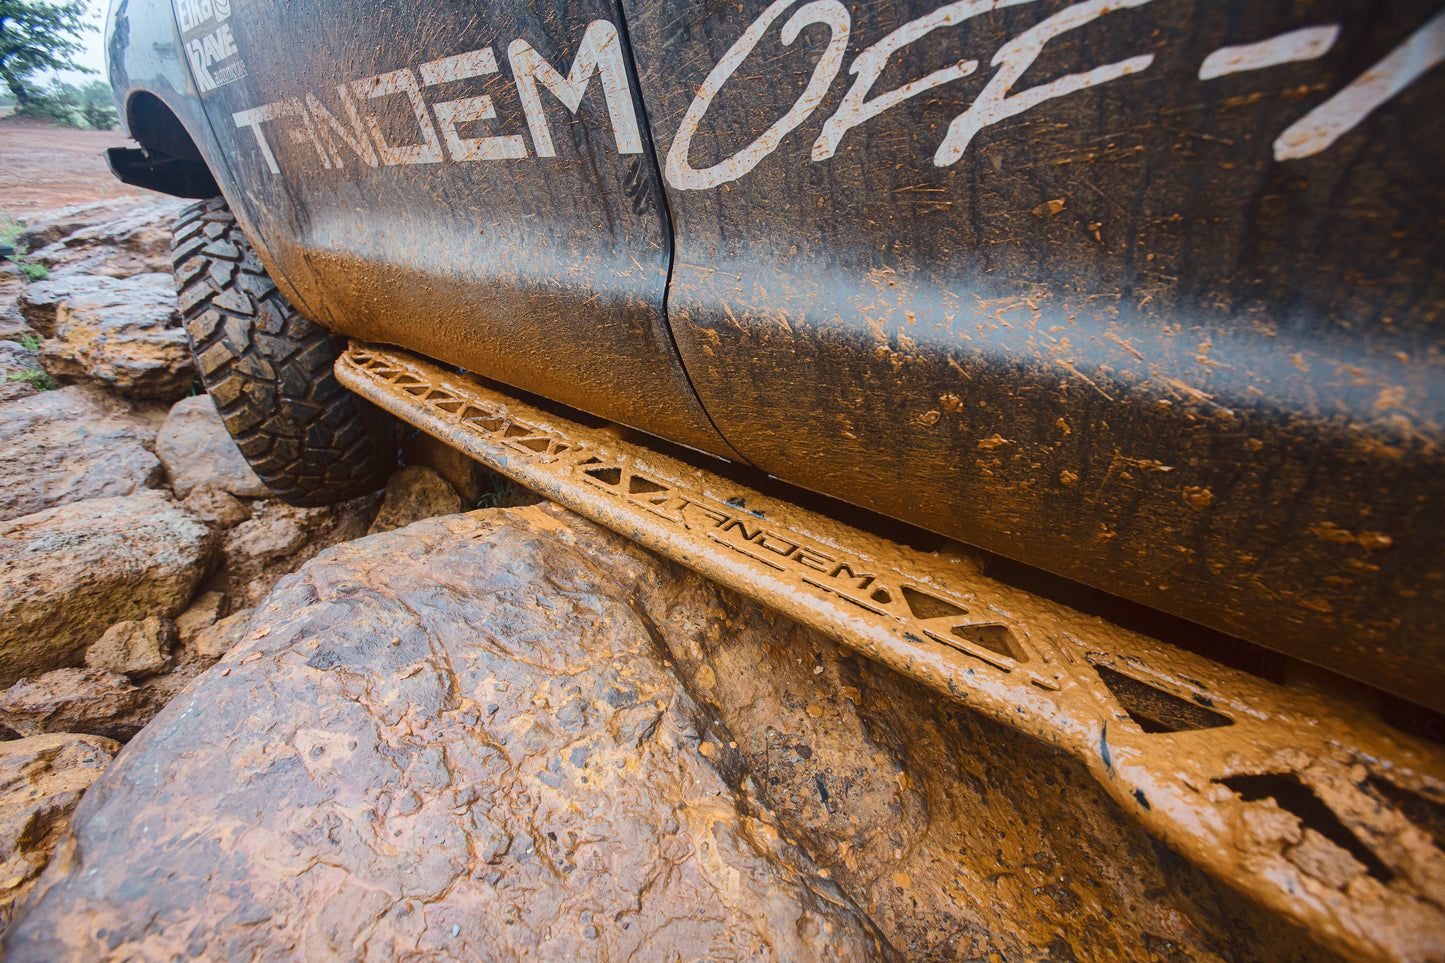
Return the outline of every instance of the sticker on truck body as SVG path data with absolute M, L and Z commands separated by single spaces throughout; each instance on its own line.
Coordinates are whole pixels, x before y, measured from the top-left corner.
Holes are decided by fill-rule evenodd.
M 199 92 L 203 94 L 245 78 L 248 73 L 229 22 L 231 15 L 231 0 L 174 0 L 174 13 L 181 32 L 184 51 Z
M 520 134 L 465 137 L 462 125 L 497 118 L 488 95 L 438 100 L 434 89 L 445 83 L 499 74 L 499 59 L 491 45 L 240 111 L 232 114 L 236 127 L 250 130 L 271 174 L 282 172 L 270 139 L 279 134 L 313 149 L 320 168 L 492 161 L 556 156 L 541 89 L 576 115 L 595 76 L 601 89 L 618 154 L 641 154 L 642 142 L 617 27 L 601 18 L 589 23 L 565 74 L 520 38 L 507 45 L 505 55 L 524 114 L 531 147 Z M 699 170 L 688 161 L 692 141 L 733 77 L 768 33 L 799 0 L 775 0 L 755 18 L 707 75 L 693 98 L 665 155 L 664 175 L 677 190 L 709 190 L 743 177 L 773 152 L 820 107 L 844 65 L 853 17 L 841 0 L 808 0 L 778 27 L 783 45 L 792 45 L 807 26 L 825 26 L 829 33 L 802 93 L 772 125 L 729 157 Z M 1149 5 L 1156 0 L 1084 0 L 1050 15 L 998 46 L 987 62 L 994 69 L 978 94 L 951 122 L 934 147 L 933 165 L 944 168 L 962 162 L 979 132 L 1075 93 L 1151 70 L 1156 56 L 1149 50 L 1027 87 L 1018 84 L 1050 43 L 1114 13 Z M 852 130 L 922 94 L 981 71 L 978 58 L 920 66 L 917 78 L 885 92 L 873 90 L 886 67 L 905 62 L 910 45 L 933 32 L 1000 9 L 1031 4 L 1037 0 L 957 0 L 903 25 L 856 54 L 849 65 L 850 85 L 811 147 L 809 162 L 822 163 L 834 157 Z M 1441 10 L 1358 78 L 1279 132 L 1273 143 L 1274 160 L 1284 163 L 1322 152 L 1445 58 L 1445 12 Z M 1333 49 L 1342 31 L 1339 23 L 1306 24 L 1269 38 L 1220 47 L 1203 58 L 1196 73 L 1199 82 L 1320 58 Z M 404 95 L 416 120 L 417 144 L 390 144 L 366 106 L 371 100 Z M 235 46 L 224 46 L 223 25 L 186 47 L 200 84 L 231 75 L 231 60 L 215 60 Z M 183 21 L 199 33 L 221 21 L 229 0 L 175 0 Z

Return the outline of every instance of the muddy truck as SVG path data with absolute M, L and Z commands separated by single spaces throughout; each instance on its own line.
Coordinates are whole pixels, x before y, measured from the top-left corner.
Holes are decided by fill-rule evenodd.
M 110 78 L 131 147 L 108 152 L 121 181 L 198 201 L 175 224 L 174 261 L 180 308 L 202 378 L 242 452 L 277 495 L 296 505 L 323 505 L 375 489 L 396 465 L 400 426 L 428 433 L 506 475 L 981 712 L 1075 756 L 1157 838 L 1339 953 L 1359 960 L 1445 956 L 1445 624 L 1445 68 L 1445 12 L 1436 0 L 1187 3 L 1183 0 L 591 0 L 413 4 L 376 0 L 114 0 L 105 29 Z

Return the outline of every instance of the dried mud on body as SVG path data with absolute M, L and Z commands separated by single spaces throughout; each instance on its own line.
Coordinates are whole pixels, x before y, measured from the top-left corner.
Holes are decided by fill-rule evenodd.
M 560 508 L 542 505 L 447 516 L 332 548 L 277 585 L 235 648 L 156 718 L 88 794 L 52 866 L 6 939 L 9 960 L 166 958 L 179 953 L 386 959 L 406 955 L 509 959 L 991 959 L 1193 960 L 1325 958 L 1232 894 L 1176 860 L 1127 823 L 1078 766 L 1027 738 L 946 707 L 915 685 Z M 161 907 L 197 907 L 175 920 Z
M 1128 821 L 1078 764 L 1033 740 L 953 706 L 908 680 L 557 507 L 498 497 L 477 465 L 425 438 L 410 438 L 385 492 L 331 508 L 295 509 L 270 496 L 236 450 L 194 378 L 163 283 L 174 202 L 89 202 L 32 218 L 22 236 L 51 279 L 33 283 L 0 261 L 0 373 L 39 370 L 62 385 L 51 391 L 24 375 L 0 401 L 0 653 L 0 921 L 7 960 L 273 958 L 1120 960 L 1330 959 L 1304 937 L 1175 856 Z M 513 506 L 464 513 L 482 497 Z

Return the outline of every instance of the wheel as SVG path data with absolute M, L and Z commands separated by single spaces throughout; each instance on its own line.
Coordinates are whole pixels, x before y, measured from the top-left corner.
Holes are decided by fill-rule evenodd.
M 196 366 L 231 436 L 256 473 L 276 495 L 292 505 L 307 507 L 333 504 L 379 489 L 397 463 L 396 421 L 341 386 L 333 372 L 333 364 L 346 343 L 299 314 L 273 283 L 221 197 L 191 205 L 178 216 L 173 235 L 173 265 L 180 310 Z

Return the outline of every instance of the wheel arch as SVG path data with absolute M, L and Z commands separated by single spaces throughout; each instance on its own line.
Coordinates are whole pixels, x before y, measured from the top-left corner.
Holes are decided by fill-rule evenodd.
M 131 136 L 141 148 L 111 148 L 107 150 L 107 160 L 113 173 L 124 183 L 183 198 L 204 199 L 217 196 L 222 193 L 218 182 L 193 138 L 180 119 L 161 98 L 146 90 L 132 90 L 125 99 L 124 118 Z

